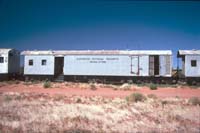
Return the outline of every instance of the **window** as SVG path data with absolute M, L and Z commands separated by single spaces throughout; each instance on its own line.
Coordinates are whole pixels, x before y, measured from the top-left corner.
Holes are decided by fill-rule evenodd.
M 42 60 L 41 64 L 44 65 L 46 65 L 47 61 L 48 60 Z
M 29 66 L 33 66 L 33 60 L 29 60 Z
M 4 57 L 0 57 L 0 63 L 4 63 Z
M 195 60 L 191 60 L 191 65 L 192 67 L 196 67 L 197 65 L 197 61 Z

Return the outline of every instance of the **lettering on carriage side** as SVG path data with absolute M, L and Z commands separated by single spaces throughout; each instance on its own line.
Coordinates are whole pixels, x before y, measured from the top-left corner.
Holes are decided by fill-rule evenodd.
M 76 58 L 76 60 L 90 60 L 90 58 Z
M 77 61 L 88 61 L 88 63 L 105 63 L 114 61 L 118 61 L 120 59 L 116 57 L 102 57 L 104 58 L 100 57 L 79 57 L 81 58 L 76 58 Z
M 119 60 L 119 58 L 113 57 L 109 57 L 111 58 L 106 58 L 106 60 Z

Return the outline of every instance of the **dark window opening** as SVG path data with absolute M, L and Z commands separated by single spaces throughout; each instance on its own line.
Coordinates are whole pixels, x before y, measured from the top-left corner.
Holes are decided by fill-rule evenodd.
M 63 74 L 64 61 L 64 57 L 55 57 L 55 69 L 54 67 L 55 71 L 54 69 L 55 75 Z
M 4 57 L 0 57 L 0 63 L 4 63 Z
M 195 60 L 191 60 L 191 65 L 192 67 L 196 67 L 197 65 L 197 61 Z
M 160 56 L 156 55 L 154 57 L 154 75 L 159 75 L 159 68 L 160 70 L 159 65 L 160 67 L 159 61 L 159 57 Z
M 42 60 L 42 64 L 41 62 L 42 65 L 46 65 L 47 61 L 48 60 Z
M 29 66 L 33 66 L 33 60 L 29 60 Z

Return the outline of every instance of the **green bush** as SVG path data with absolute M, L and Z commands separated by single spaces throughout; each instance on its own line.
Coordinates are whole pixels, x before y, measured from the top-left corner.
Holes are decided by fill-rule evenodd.
M 193 105 L 200 105 L 200 98 L 196 97 L 193 97 L 189 99 L 189 103 L 191 103 Z
M 154 84 L 150 84 L 150 89 L 153 90 L 157 90 L 157 85 Z
M 129 96 L 127 98 L 126 96 L 126 100 L 129 102 L 136 102 L 141 101 L 142 102 L 146 100 L 146 98 L 143 94 L 139 93 L 134 93 Z
M 50 88 L 51 86 L 51 82 L 50 81 L 46 81 L 43 83 L 43 87 L 46 88 Z

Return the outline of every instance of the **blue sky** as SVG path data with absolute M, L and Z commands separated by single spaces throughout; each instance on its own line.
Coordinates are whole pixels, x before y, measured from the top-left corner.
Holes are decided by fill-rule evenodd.
M 21 50 L 46 50 L 53 49 L 57 50 L 61 49 L 70 50 L 86 50 L 90 49 L 93 50 L 97 49 L 112 50 L 118 49 L 123 50 L 129 49 L 132 50 L 149 50 L 153 49 L 158 50 L 172 49 L 174 53 L 179 49 L 200 49 L 200 2 L 196 1 L 189 2 L 161 1 L 149 1 L 113 0 L 89 0 L 91 1 L 85 0 L 84 1 L 78 0 L 10 0 L 0 0 L 0 47 L 15 48 Z

